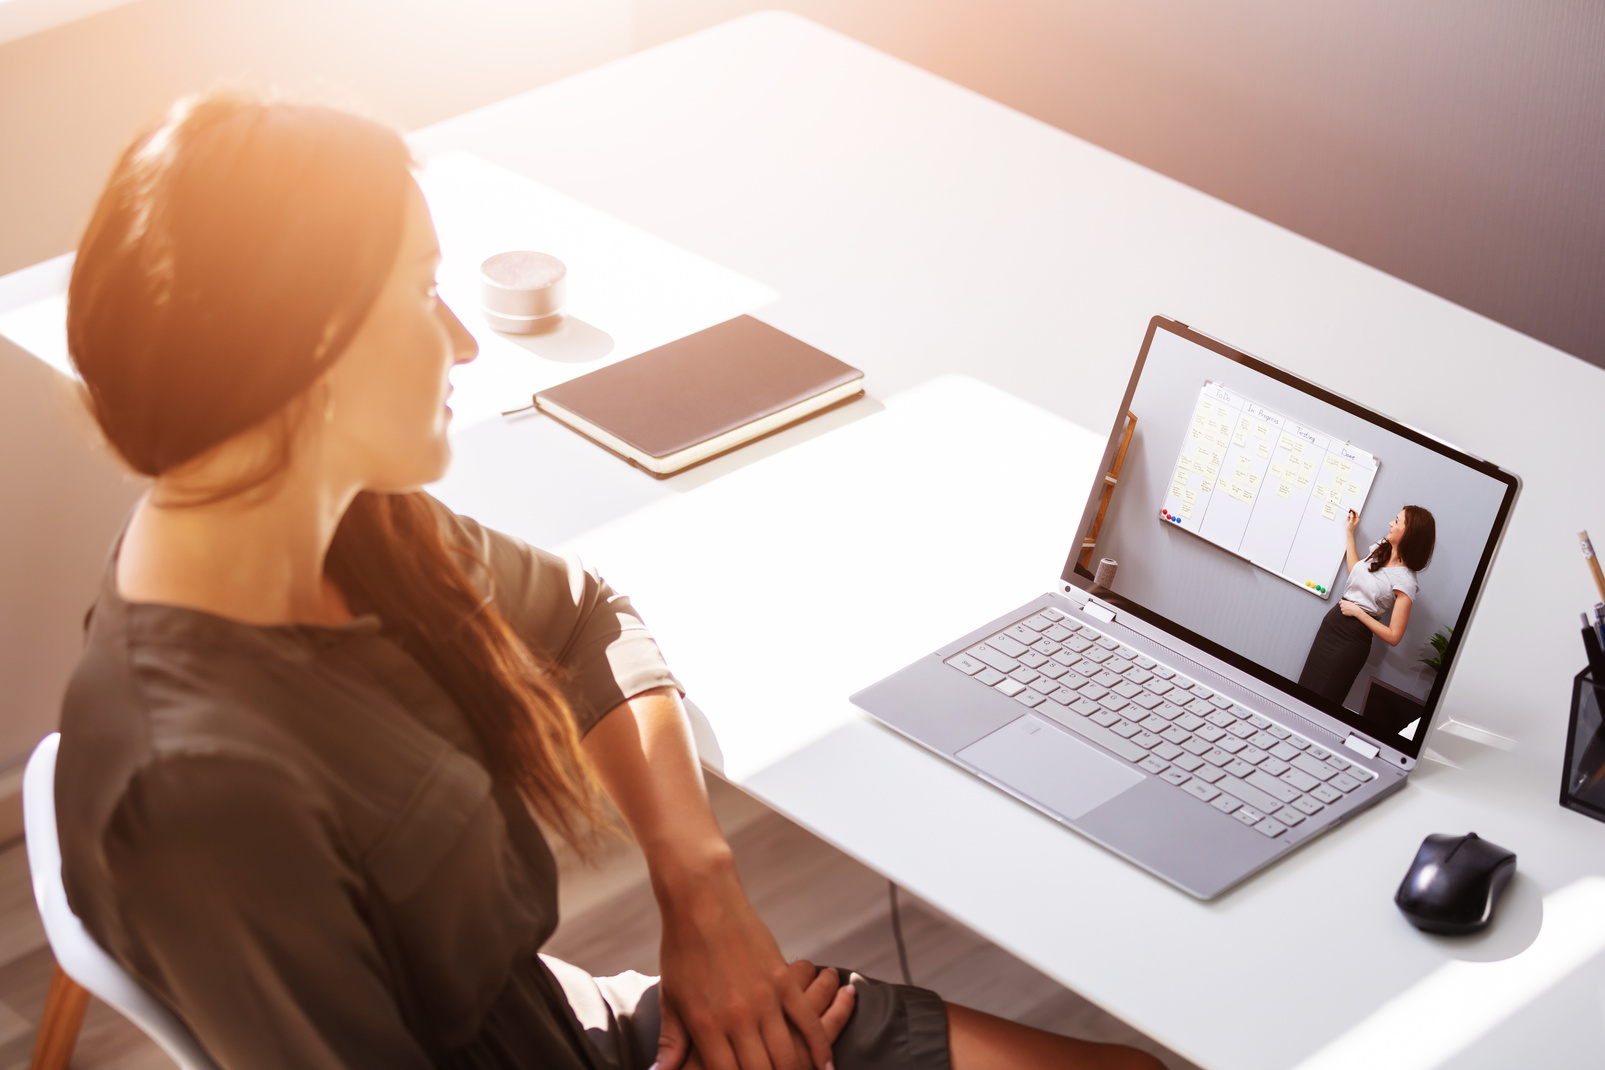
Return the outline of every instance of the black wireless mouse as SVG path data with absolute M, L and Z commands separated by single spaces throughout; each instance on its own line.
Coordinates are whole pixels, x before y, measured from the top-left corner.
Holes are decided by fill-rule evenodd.
M 1408 920 L 1418 928 L 1428 932 L 1453 935 L 1472 933 L 1485 927 L 1491 919 L 1497 901 L 1516 871 L 1516 854 L 1468 832 L 1465 836 L 1427 835 L 1396 893 L 1395 903 Z

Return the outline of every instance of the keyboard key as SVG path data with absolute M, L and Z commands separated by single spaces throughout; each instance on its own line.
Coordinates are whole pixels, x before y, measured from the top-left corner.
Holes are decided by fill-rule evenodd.
M 1119 719 L 1115 724 L 1108 726 L 1112 732 L 1124 738 L 1129 739 L 1139 733 L 1141 730 L 1138 726 L 1127 720 L 1123 719 Z
M 1184 708 L 1197 715 L 1208 719 L 1211 715 L 1219 712 L 1209 703 L 1205 699 L 1195 698 L 1186 703 Z
M 1286 830 L 1285 826 L 1273 818 L 1266 817 L 1253 826 L 1260 833 L 1270 838 L 1275 838 Z
M 1229 775 L 1240 778 L 1244 777 L 1254 771 L 1254 767 L 1239 759 L 1235 758 L 1223 768 Z
M 1193 730 L 1199 737 L 1213 743 L 1223 738 L 1226 734 L 1224 730 L 1212 725 L 1204 724 Z
M 1048 638 L 1061 643 L 1067 642 L 1074 633 L 1070 629 L 1063 626 L 1064 621 L 1048 629 L 1044 633 Z
M 1260 769 L 1256 769 L 1244 778 L 1248 784 L 1260 790 L 1284 804 L 1290 804 L 1302 795 L 1300 791 Z
M 1093 682 L 1105 688 L 1114 688 L 1118 685 L 1125 682 L 1123 678 L 1105 668 L 1096 676 L 1092 678 Z
M 1237 720 L 1223 710 L 1210 708 L 1208 703 L 1200 703 L 1198 699 L 1186 706 L 1190 711 L 1196 713 L 1218 727 L 1225 728 L 1236 724 Z
M 1257 810 L 1268 813 L 1281 807 L 1282 801 L 1273 796 L 1262 791 L 1238 777 L 1228 774 L 1216 783 L 1216 786 Z
M 952 666 L 969 675 L 974 675 L 987 667 L 984 663 L 970 655 L 965 653 L 960 653 L 946 660 L 946 664 Z
M 1026 627 L 1023 622 L 1006 629 L 1001 634 L 1010 637 L 1025 646 L 1029 646 L 1037 641 L 1039 637 L 1036 631 Z
M 1297 769 L 1291 767 L 1277 777 L 1283 782 L 1299 792 L 1307 792 L 1319 783 L 1315 778 L 1311 777 Z
M 1009 673 L 1009 676 L 1022 684 L 1028 684 L 1040 678 L 1040 674 L 1029 668 L 1022 665 Z
M 1241 720 L 1235 720 L 1230 725 L 1226 726 L 1228 731 L 1238 738 L 1246 740 L 1253 736 L 1260 734 L 1252 726 Z
M 1191 773 L 1204 765 L 1201 759 L 1191 754 L 1183 752 L 1170 760 L 1174 765 Z
M 1185 771 L 1172 767 L 1160 774 L 1160 778 L 1175 786 L 1180 786 L 1186 783 L 1191 779 Z
M 1171 762 L 1185 753 L 1179 746 L 1162 738 L 1152 749 L 1152 752 L 1167 762 Z
M 1337 773 L 1323 762 L 1317 761 L 1308 754 L 1300 754 L 1289 761 L 1296 768 L 1321 781 L 1330 780 Z
M 1051 620 L 1075 626 L 1073 622 L 1067 620 L 1065 614 L 1056 608 L 1052 607 L 1046 607 L 1040 611 L 1040 615 Z
M 1289 761 L 1298 756 L 1299 752 L 1294 748 L 1285 742 L 1278 742 L 1268 750 L 1272 755 L 1284 761 Z
M 1218 790 L 1199 780 L 1194 779 L 1182 785 L 1182 790 L 1202 801 L 1209 802 L 1218 797 L 1220 793 Z
M 1246 806 L 1237 809 L 1231 815 L 1243 824 L 1249 826 L 1253 826 L 1262 820 L 1263 815 Z
M 1160 733 L 1162 737 L 1174 744 L 1179 746 L 1185 743 L 1192 738 L 1190 734 L 1172 724 Z
M 1145 684 L 1154 678 L 1152 674 L 1139 667 L 1134 667 L 1126 673 L 1127 678 L 1133 682 L 1139 684 Z
M 1149 710 L 1153 710 L 1164 701 L 1158 696 L 1150 693 L 1144 692 L 1139 689 L 1136 694 L 1127 696 L 1137 705 Z
M 1036 668 L 1047 662 L 1048 658 L 1043 654 L 1035 650 L 1027 650 L 1019 656 L 1018 660 L 1029 667 Z
M 1211 747 L 1201 755 L 1206 762 L 1219 767 L 1227 765 L 1233 760 L 1230 754 L 1215 747 Z
M 1075 692 L 1061 686 L 1048 696 L 1060 705 L 1069 706 L 1078 700 Z
M 1083 696 L 1095 701 L 1099 700 L 1109 693 L 1107 689 L 1094 682 L 1089 681 L 1079 688 L 1080 692 Z
M 1232 701 L 1216 693 L 1208 699 L 1218 707 L 1224 711 L 1231 712 Z M 1233 714 L 1235 720 L 1236 715 Z
M 1180 744 L 1186 751 L 1192 754 L 1201 756 L 1213 749 L 1211 745 L 1206 741 L 1191 736 Z
M 1162 679 L 1156 676 L 1143 685 L 1149 690 L 1157 695 L 1164 695 L 1170 692 L 1172 688 L 1169 682 Z
M 1215 745 L 1231 754 L 1236 755 L 1247 747 L 1247 744 L 1231 735 L 1225 735 L 1220 739 L 1215 741 Z
M 1169 723 L 1151 714 L 1139 720 L 1140 726 L 1149 731 L 1157 734 L 1161 734 L 1172 727 Z M 1132 713 L 1127 716 L 1137 717 L 1136 713 Z
M 1051 660 L 1065 667 L 1073 666 L 1079 660 L 1078 656 L 1070 652 L 1061 650 L 1060 652 L 1051 655 Z
M 1267 731 L 1273 736 L 1278 739 L 1287 739 L 1291 734 L 1288 729 L 1273 724 Z
M 1291 735 L 1285 741 L 1300 751 L 1307 749 L 1311 745 L 1308 740 L 1296 735 Z
M 1055 625 L 1054 620 L 1039 612 L 1039 613 L 1021 622 L 1026 626 L 1036 631 L 1041 632 Z
M 1078 697 L 1071 707 L 1074 712 L 1081 716 L 1091 717 L 1110 712 L 1104 710 L 1095 703 L 1082 697 Z
M 1303 821 L 1306 815 L 1290 806 L 1285 806 L 1275 812 L 1273 816 L 1285 826 L 1292 827 Z
M 1178 706 L 1171 702 L 1162 700 L 1160 704 L 1154 708 L 1154 712 L 1163 717 L 1173 720 L 1185 716 L 1192 716 L 1184 714 L 1184 711 Z
M 1196 731 L 1206 723 L 1203 719 L 1193 714 L 1187 713 L 1180 713 L 1175 719 L 1175 723 L 1189 731 Z
M 1139 731 L 1131 737 L 1132 741 L 1140 746 L 1150 750 L 1154 747 L 1164 742 L 1160 737 L 1151 732 L 1139 728 Z
M 1133 660 L 1141 669 L 1151 671 L 1157 669 L 1157 662 L 1152 658 L 1142 654 L 1138 654 Z
M 1330 752 L 1319 746 L 1311 745 L 1308 752 L 1314 757 L 1323 761 L 1331 756 Z
M 1027 707 L 1034 708 L 1042 704 L 1045 700 L 1045 696 L 1037 692 L 1028 689 L 1015 696 L 1016 701 L 1021 703 Z
M 1254 715 L 1249 718 L 1249 722 L 1256 728 L 1261 729 L 1267 729 L 1271 726 L 1271 722 L 1265 717 L 1258 715 Z
M 1047 677 L 1040 676 L 1029 684 L 1030 688 L 1045 696 L 1049 695 L 1060 688 L 1057 682 Z
M 1112 710 L 1120 711 L 1130 707 L 1130 703 L 1125 699 L 1111 692 L 1103 696 L 1098 700 L 1100 704 Z
M 1025 645 L 1018 642 L 1006 634 L 1000 633 L 989 638 L 985 644 L 1010 657 L 1017 657 L 1027 649 Z
M 1224 813 L 1230 814 L 1239 809 L 1241 804 L 1234 798 L 1228 795 L 1220 794 L 1210 801 L 1210 805 Z
M 1078 636 L 1070 636 L 1062 641 L 1062 645 L 1064 649 L 1071 650 L 1079 654 L 1090 648 L 1093 644 L 1088 640 Z
M 1177 674 L 1171 678 L 1173 685 L 1177 688 L 1183 691 L 1190 691 L 1193 685 L 1193 681 L 1184 676 Z
M 1123 674 L 1134 668 L 1133 662 L 1117 655 L 1106 662 L 1106 668 L 1115 673 L 1119 674 Z
M 1226 774 L 1220 769 L 1208 764 L 1201 764 L 1199 768 L 1193 771 L 1194 777 L 1212 784 L 1222 779 Z
M 1092 649 L 1084 653 L 1083 657 L 1100 665 L 1100 666 L 1114 656 L 1108 650 Z
M 1152 666 L 1145 665 L 1144 667 L 1149 669 L 1157 676 L 1163 679 L 1170 680 L 1175 676 L 1174 670 L 1164 666 L 1160 666 L 1156 664 Z
M 1107 636 L 1100 636 L 1096 641 L 1097 645 L 1107 650 L 1112 652 L 1118 649 L 1121 645 L 1119 642 Z
M 986 668 L 976 675 L 974 678 L 989 686 L 994 685 L 1005 678 L 1005 674 L 994 669 Z
M 1340 773 L 1329 782 L 1331 786 L 1342 792 L 1349 792 L 1360 786 L 1360 782 L 1351 777 L 1345 773 Z
M 1002 672 L 1007 673 L 1018 667 L 1018 662 L 1013 658 L 983 643 L 970 649 L 968 653 L 989 666 Z
M 1133 660 L 1137 657 L 1138 653 L 1135 649 L 1123 643 L 1119 648 L 1117 652 L 1120 656 L 1128 660 Z
M 1081 659 L 1074 663 L 1071 667 L 1074 671 L 1083 676 L 1089 678 L 1095 676 L 1102 671 L 1101 666 L 1096 663 Z
M 1144 695 L 1142 688 L 1127 681 L 1122 681 L 1112 686 L 1112 690 L 1123 697 L 1134 701 L 1139 696 Z
M 1278 738 L 1263 729 L 1254 732 L 1251 736 L 1247 737 L 1252 744 L 1267 752 L 1274 752 L 1274 748 L 1279 744 Z
M 1069 690 L 1075 690 L 1083 688 L 1087 682 L 1085 678 L 1078 675 L 1072 672 L 1067 671 L 1064 675 L 1059 678 L 1061 686 Z
M 1295 800 L 1291 805 L 1301 812 L 1312 816 L 1320 811 L 1324 808 L 1322 804 L 1306 796 Z
M 1098 707 L 1094 711 L 1085 715 L 1093 722 L 1105 728 L 1119 723 L 1122 719 L 1117 713 Z
M 1038 671 L 1048 678 L 1057 680 L 1065 675 L 1069 670 L 1064 666 L 1048 660 L 1041 665 L 1036 667 Z
M 1150 755 L 1137 763 L 1139 767 L 1150 773 L 1157 775 L 1162 774 L 1168 769 L 1168 764 L 1151 755 Z
M 995 689 L 1008 696 L 1012 697 L 1020 693 L 1026 689 L 1026 685 L 1016 680 L 1010 679 L 1004 679 L 995 685 Z
M 1329 805 L 1341 800 L 1341 794 L 1326 784 L 1319 784 L 1309 793 L 1316 799 Z
M 1373 778 L 1376 775 L 1371 771 L 1357 763 L 1353 763 L 1348 771 L 1348 775 L 1352 776 L 1363 782 Z
M 1327 758 L 1326 762 L 1338 771 L 1343 771 L 1348 769 L 1350 764 L 1347 760 L 1334 754 Z
M 1214 697 L 1214 692 L 1208 688 L 1195 684 L 1192 690 L 1194 694 L 1203 699 L 1210 699 Z
M 1279 777 L 1291 767 L 1285 762 L 1271 755 L 1259 763 L 1259 768 L 1273 777 Z
M 1130 762 L 1139 762 L 1147 756 L 1147 752 L 1129 741 L 1090 721 L 1070 716 L 1064 723 L 1066 727 Z
M 1268 756 L 1265 752 L 1254 746 L 1248 744 L 1242 751 L 1238 752 L 1238 757 L 1242 760 L 1252 765 L 1258 765 Z

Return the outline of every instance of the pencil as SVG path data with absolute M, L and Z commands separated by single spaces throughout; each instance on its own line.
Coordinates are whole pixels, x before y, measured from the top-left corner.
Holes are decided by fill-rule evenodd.
M 1605 600 L 1605 575 L 1596 556 L 1586 529 L 1579 533 L 1581 551 L 1588 564 L 1600 595 L 1601 600 Z

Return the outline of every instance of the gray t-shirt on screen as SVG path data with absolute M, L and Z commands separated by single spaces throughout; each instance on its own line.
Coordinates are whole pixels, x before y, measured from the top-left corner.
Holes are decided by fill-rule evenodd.
M 1400 566 L 1384 567 L 1374 572 L 1370 570 L 1369 554 L 1380 544 L 1380 540 L 1372 545 L 1350 572 L 1347 585 L 1342 597 L 1351 601 L 1377 618 L 1387 618 L 1396 602 L 1396 592 L 1401 592 L 1414 602 L 1419 588 L 1416 571 Z

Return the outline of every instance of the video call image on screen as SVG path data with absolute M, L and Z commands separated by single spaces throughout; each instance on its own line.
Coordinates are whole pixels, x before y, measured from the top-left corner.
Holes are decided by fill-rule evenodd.
M 1440 665 L 1440 648 L 1459 617 L 1506 492 L 1504 483 L 1164 329 L 1157 329 L 1129 408 L 1138 421 L 1097 538 L 1090 568 L 1104 558 L 1117 562 L 1111 591 L 1338 703 L 1367 720 L 1374 734 L 1413 740 Z M 1425 569 L 1370 571 L 1368 554 L 1400 515 L 1415 519 L 1415 540 L 1400 543 L 1418 562 L 1430 551 Z M 1394 646 L 1339 606 L 1346 599 L 1389 630 L 1400 603 L 1396 590 L 1412 590 L 1407 626 Z M 1360 561 L 1352 577 L 1346 556 L 1349 511 L 1358 513 L 1355 541 Z

